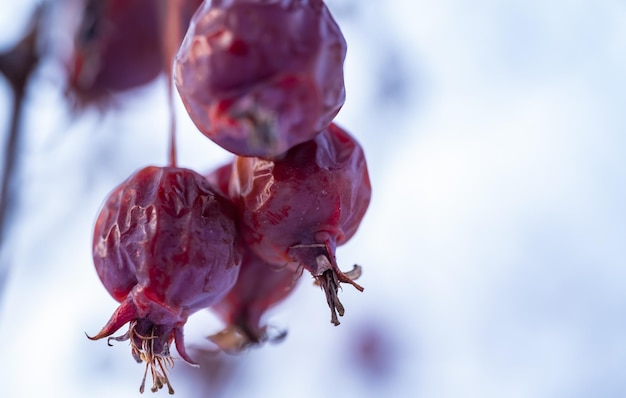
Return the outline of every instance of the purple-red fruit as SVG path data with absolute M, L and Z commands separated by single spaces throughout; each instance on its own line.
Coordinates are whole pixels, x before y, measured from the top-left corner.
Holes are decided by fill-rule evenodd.
M 166 385 L 173 392 L 166 374 L 167 367 L 172 365 L 169 349 L 173 341 L 180 356 L 188 362 L 193 363 L 186 352 L 183 339 L 183 327 L 189 315 L 212 305 L 222 299 L 235 283 L 241 264 L 241 247 L 238 241 L 232 203 L 217 194 L 204 177 L 188 169 L 171 167 L 146 167 L 136 172 L 109 195 L 96 221 L 93 240 L 93 255 L 96 271 L 106 289 L 121 304 L 101 331 L 90 339 L 130 340 L 132 355 L 139 362 L 146 361 L 146 372 L 150 369 L 154 383 L 151 390 L 155 391 Z M 120 337 L 109 337 L 128 322 L 129 330 Z M 145 375 L 139 391 L 144 391 Z
M 297 144 L 311 139 L 328 125 L 343 105 L 345 98 L 343 64 L 346 52 L 346 42 L 338 26 L 322 0 L 216 0 L 205 2 L 193 17 L 187 34 L 176 57 L 174 70 L 176 86 L 191 118 L 202 133 L 227 150 L 241 156 L 275 157 Z
M 335 258 L 336 247 L 348 241 L 356 231 L 370 202 L 371 188 L 366 162 L 362 149 L 353 137 L 333 123 L 313 139 L 294 147 L 279 159 L 272 160 L 238 157 L 234 163 L 231 191 L 239 194 L 239 212 L 240 232 L 244 241 L 257 255 L 270 264 L 279 265 L 289 264 L 293 267 L 303 267 L 313 275 L 325 292 L 331 312 L 331 323 L 339 324 L 337 314 L 343 315 L 343 307 L 337 297 L 339 282 L 351 283 L 360 290 L 363 289 L 352 280 L 360 274 L 360 268 L 356 266 L 352 273 L 344 274 L 337 265 Z
M 297 280 L 301 275 L 289 267 L 277 268 L 268 264 L 249 249 L 245 249 L 240 272 L 236 284 L 224 298 L 210 308 L 222 319 L 227 326 L 224 330 L 209 337 L 212 341 L 226 351 L 238 352 L 250 346 L 262 343 L 268 340 L 278 340 L 285 336 L 285 332 L 279 333 L 272 339 L 269 335 L 267 325 L 263 324 L 262 319 L 268 310 L 286 299 L 292 292 L 297 285 Z
M 111 95 L 144 85 L 155 79 L 164 69 L 165 58 L 163 52 L 164 16 L 159 8 L 161 3 L 153 0 L 85 0 L 80 26 L 75 34 L 73 51 L 68 67 L 68 95 L 79 106 L 106 102 Z M 186 28 L 192 14 L 200 4 L 202 0 L 183 0 L 179 2 L 181 23 Z M 184 32 L 173 32 L 181 38 Z
M 98 102 L 111 94 L 146 84 L 154 79 L 162 70 L 161 44 L 158 34 L 158 9 L 153 4 L 154 0 L 87 0 L 79 29 L 74 40 L 74 51 L 70 63 L 68 93 L 80 104 Z
M 209 338 L 224 350 L 237 352 L 250 346 L 264 342 L 269 339 L 267 325 L 262 325 L 262 317 L 269 309 L 283 301 L 294 289 L 301 274 L 288 267 L 278 267 L 268 264 L 260 258 L 251 250 L 244 246 L 244 253 L 240 272 L 236 284 L 223 299 L 211 307 L 212 311 L 218 315 L 226 324 L 226 328 L 222 331 Z M 231 162 L 218 168 L 208 175 L 207 179 L 217 191 L 226 197 L 230 197 L 229 186 L 233 167 Z M 279 339 L 286 334 L 277 334 L 274 339 Z

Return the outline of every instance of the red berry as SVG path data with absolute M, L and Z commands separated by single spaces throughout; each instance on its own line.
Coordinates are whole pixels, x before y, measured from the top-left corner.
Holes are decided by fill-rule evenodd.
M 109 195 L 96 222 L 93 243 L 93 256 L 96 269 L 102 282 L 112 296 L 121 303 L 108 322 L 97 335 L 90 338 L 95 340 L 110 336 L 129 322 L 129 331 L 119 337 L 109 337 L 109 341 L 130 339 L 133 357 L 139 362 L 146 361 L 146 371 L 150 369 L 154 380 L 153 391 L 166 385 L 173 392 L 166 375 L 166 366 L 173 363 L 168 350 L 173 340 L 182 359 L 192 363 L 184 347 L 183 328 L 188 316 L 219 301 L 234 285 L 240 268 L 241 248 L 237 239 L 233 208 L 230 202 L 216 194 L 204 177 L 188 169 L 169 167 L 147 167 L 135 173 Z
M 224 350 L 237 352 L 250 346 L 262 343 L 270 339 L 267 325 L 262 325 L 262 318 L 270 308 L 278 304 L 288 297 L 295 287 L 300 274 L 288 267 L 277 268 L 268 264 L 247 248 L 244 253 L 240 272 L 236 284 L 223 299 L 211 307 L 212 311 L 220 316 L 227 326 L 224 330 L 210 337 L 210 339 Z M 272 339 L 277 340 L 283 338 L 287 333 L 282 332 Z
M 182 100 L 191 118 L 202 133 L 227 150 L 241 156 L 255 156 L 270 158 L 279 155 L 295 145 L 313 138 L 320 131 L 328 126 L 345 101 L 343 72 L 346 44 L 342 33 L 322 0 L 286 0 L 280 1 L 236 0 L 206 1 L 193 17 L 188 31 L 175 60 L 175 81 Z
M 300 275 L 292 269 L 287 267 L 278 268 L 267 263 L 260 258 L 251 250 L 244 247 L 244 253 L 240 272 L 236 284 L 222 300 L 211 307 L 212 311 L 218 314 L 227 325 L 223 331 L 210 337 L 212 341 L 226 351 L 239 351 L 251 345 L 262 343 L 269 339 L 267 326 L 261 324 L 261 319 L 268 309 L 283 301 L 293 290 Z M 217 191 L 227 197 L 229 196 L 229 184 L 233 168 L 231 162 L 208 174 L 207 179 Z M 275 340 L 285 336 L 284 332 L 277 336 Z
M 158 3 L 153 0 L 86 0 L 80 26 L 74 37 L 74 48 L 69 67 L 68 93 L 78 106 L 105 101 L 111 95 L 144 85 L 155 79 L 163 71 L 164 61 L 162 45 L 162 24 Z M 182 4 L 181 17 L 183 25 L 186 27 L 193 11 L 200 5 L 201 0 L 184 0 Z
M 162 61 L 158 36 L 158 9 L 151 4 L 154 0 L 87 0 L 80 27 L 75 37 L 68 91 L 78 100 L 89 102 L 102 98 L 113 92 L 118 92 L 142 85 L 154 79 L 162 70 Z
M 337 297 L 339 282 L 347 282 L 362 290 L 360 286 L 353 282 L 351 276 L 340 271 L 335 260 L 335 247 L 348 241 L 356 231 L 370 202 L 371 189 L 366 162 L 362 149 L 355 139 L 334 123 L 313 139 L 294 147 L 279 159 L 271 160 L 239 157 L 234 164 L 231 190 L 240 194 L 239 209 L 240 231 L 246 244 L 266 262 L 278 265 L 290 263 L 308 270 L 325 291 L 331 311 L 332 323 L 339 324 L 337 313 L 343 316 L 343 308 Z M 358 276 L 359 268 L 355 266 L 354 275 Z

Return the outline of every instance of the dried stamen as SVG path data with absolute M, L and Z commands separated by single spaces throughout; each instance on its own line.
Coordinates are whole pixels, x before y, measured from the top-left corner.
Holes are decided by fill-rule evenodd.
M 337 295 L 339 286 L 339 282 L 335 273 L 331 270 L 327 270 L 320 276 L 315 278 L 326 295 L 327 303 L 331 312 L 331 322 L 337 327 L 340 323 L 337 314 L 340 316 L 344 316 L 344 308 Z
M 338 291 L 340 286 L 340 282 L 352 284 L 358 291 L 363 291 L 363 288 L 352 279 L 358 278 L 361 274 L 361 267 L 357 265 L 350 271 L 346 273 L 339 270 L 335 263 L 332 263 L 326 255 L 318 255 L 316 259 L 318 270 L 323 270 L 322 275 L 315 276 L 317 285 L 318 283 L 326 295 L 327 302 L 331 312 L 331 323 L 336 326 L 340 324 L 337 314 L 343 317 L 345 310 L 338 297 Z
M 145 389 L 145 383 L 149 369 L 153 382 L 151 391 L 156 392 L 167 385 L 169 394 L 174 394 L 174 390 L 169 381 L 167 376 L 168 368 L 172 368 L 174 364 L 173 360 L 169 354 L 168 344 L 166 343 L 164 347 L 164 354 L 155 354 L 154 349 L 154 343 L 156 339 L 154 328 L 152 328 L 150 336 L 144 336 L 135 330 L 136 322 L 133 322 L 130 327 L 129 333 L 133 355 L 140 362 L 145 362 L 146 366 L 139 390 L 142 394 Z M 137 339 L 141 343 L 141 348 L 137 344 Z

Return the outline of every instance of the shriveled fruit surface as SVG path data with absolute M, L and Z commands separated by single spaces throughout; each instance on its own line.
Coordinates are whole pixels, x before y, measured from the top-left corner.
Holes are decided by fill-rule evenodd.
M 289 267 L 277 267 L 266 262 L 244 244 L 244 253 L 240 272 L 236 284 L 224 298 L 209 308 L 220 317 L 226 325 L 225 329 L 209 338 L 222 349 L 229 352 L 238 352 L 250 346 L 259 344 L 269 340 L 276 341 L 285 336 L 286 332 L 279 331 L 272 336 L 272 331 L 264 322 L 263 317 L 269 309 L 285 300 L 293 291 L 296 286 L 301 273 Z M 207 179 L 217 191 L 226 197 L 232 197 L 229 189 L 233 168 L 233 163 L 228 163 L 216 169 L 208 175 Z
M 280 266 L 303 267 L 315 277 L 326 293 L 334 324 L 339 324 L 337 313 L 343 316 L 343 308 L 336 296 L 340 282 L 350 283 L 360 289 L 350 276 L 343 273 L 337 265 L 335 258 L 336 247 L 346 242 L 354 235 L 369 205 L 371 194 L 371 188 L 366 161 L 361 147 L 351 135 L 333 123 L 313 139 L 291 149 L 279 159 L 274 160 L 246 157 L 240 157 L 235 160 L 231 191 L 239 195 L 238 203 L 242 239 L 256 254 L 268 263 Z M 359 276 L 357 267 L 354 276 Z
M 206 1 L 192 19 L 189 29 L 176 57 L 174 70 L 176 86 L 191 118 L 202 133 L 227 150 L 237 155 L 269 158 L 280 155 L 296 144 L 309 140 L 328 125 L 343 105 L 345 98 L 343 64 L 346 52 L 346 45 L 343 35 L 324 3 L 320 0 L 257 1 L 253 0 Z
M 106 289 L 121 304 L 106 325 L 92 340 L 110 336 L 129 322 L 129 331 L 114 340 L 130 340 L 133 356 L 138 362 L 145 361 L 154 379 L 153 390 L 161 388 L 165 383 L 170 388 L 164 367 L 171 363 L 169 348 L 173 340 L 180 355 L 188 362 L 194 362 L 187 356 L 183 341 L 183 327 L 189 315 L 219 301 L 235 283 L 241 264 L 241 249 L 237 238 L 232 204 L 216 194 L 204 177 L 188 169 L 169 167 L 147 167 L 135 173 L 110 194 L 96 222 L 93 243 L 93 257 L 97 272 Z
M 167 386 L 170 393 L 174 393 L 167 374 L 173 363 L 171 345 L 186 362 L 193 364 L 183 341 L 183 328 L 191 314 L 203 309 L 215 313 L 224 324 L 224 329 L 207 337 L 222 351 L 235 352 L 270 341 L 277 342 L 287 335 L 267 321 L 268 311 L 291 295 L 305 270 L 323 291 L 335 326 L 345 311 L 338 294 L 342 282 L 364 291 L 355 281 L 362 271 L 357 264 L 348 272 L 341 271 L 335 257 L 337 247 L 353 238 L 370 204 L 371 188 L 365 155 L 357 139 L 333 122 L 345 99 L 343 68 L 347 42 L 323 0 L 206 0 L 197 8 L 199 0 L 173 0 L 165 2 L 138 0 L 87 0 L 83 22 L 75 43 L 75 54 L 70 84 L 73 93 L 86 102 L 145 83 L 164 70 L 170 80 L 168 166 L 141 168 L 111 192 L 97 217 L 93 239 L 93 260 L 100 280 L 119 306 L 93 340 L 130 341 L 132 357 L 146 366 L 140 389 L 143 393 L 148 370 L 153 380 L 152 392 Z M 191 120 L 202 134 L 233 155 L 232 160 L 205 176 L 177 165 L 174 84 Z M 127 324 L 129 329 L 117 337 L 110 337 Z M 183 26 L 189 27 L 183 41 L 181 33 Z

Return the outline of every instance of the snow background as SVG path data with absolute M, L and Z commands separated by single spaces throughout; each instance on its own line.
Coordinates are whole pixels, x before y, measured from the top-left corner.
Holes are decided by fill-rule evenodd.
M 337 251 L 338 261 L 348 270 L 354 262 L 363 265 L 362 294 L 347 286 L 339 295 L 347 309 L 339 328 L 332 327 L 322 293 L 306 282 L 269 316 L 270 323 L 290 331 L 286 341 L 234 356 L 194 353 L 204 365 L 198 370 L 179 363 L 170 376 L 178 397 L 380 397 L 626 397 L 626 19 L 626 6 L 618 0 L 555 1 L 375 1 L 327 0 L 349 44 L 345 73 L 348 100 L 336 120 L 360 140 L 368 158 L 374 194 L 369 211 L 354 239 Z M 136 396 L 143 368 L 132 361 L 125 342 L 111 347 L 85 338 L 99 330 L 117 305 L 100 284 L 91 261 L 91 233 L 96 214 L 107 193 L 140 166 L 166 163 L 167 117 L 164 80 L 127 97 L 122 108 L 102 116 L 93 111 L 73 121 L 62 104 L 57 65 L 45 64 L 30 86 L 20 159 L 19 201 L 0 259 L 2 266 L 10 265 L 9 281 L 0 301 L 0 383 L 3 397 L 85 397 Z M 208 172 L 230 156 L 196 132 L 179 105 L 179 158 L 181 165 Z M 34 1 L 0 4 L 0 49 L 11 45 L 22 32 Z M 206 350 L 212 347 L 203 337 L 220 329 L 220 323 L 208 313 L 193 315 L 186 330 L 188 346 Z M 0 79 L 0 126 L 7 126 L 11 102 L 7 84 Z

